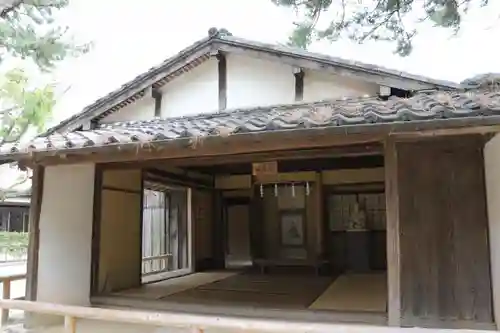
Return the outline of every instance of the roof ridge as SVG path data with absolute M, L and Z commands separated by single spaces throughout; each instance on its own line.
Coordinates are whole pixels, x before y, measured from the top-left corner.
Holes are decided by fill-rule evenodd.
M 257 46 L 265 47 L 289 52 L 311 57 L 312 56 L 316 58 L 323 58 L 330 61 L 338 62 L 338 65 L 354 66 L 389 74 L 400 76 L 404 78 L 416 80 L 428 83 L 432 83 L 440 85 L 448 86 L 451 88 L 460 88 L 461 84 L 457 82 L 431 78 L 423 75 L 415 74 L 405 71 L 401 71 L 387 67 L 374 64 L 331 55 L 327 53 L 322 53 L 310 51 L 277 43 L 271 43 L 256 41 L 240 37 L 236 37 L 231 34 L 224 34 L 222 35 L 217 35 L 218 39 L 223 41 L 250 44 Z

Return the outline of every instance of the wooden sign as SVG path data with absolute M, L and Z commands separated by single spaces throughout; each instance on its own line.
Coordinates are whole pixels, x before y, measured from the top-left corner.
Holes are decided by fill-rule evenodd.
M 252 175 L 256 176 L 269 175 L 276 175 L 278 172 L 278 165 L 277 161 L 268 161 L 270 162 L 253 163 L 252 166 Z

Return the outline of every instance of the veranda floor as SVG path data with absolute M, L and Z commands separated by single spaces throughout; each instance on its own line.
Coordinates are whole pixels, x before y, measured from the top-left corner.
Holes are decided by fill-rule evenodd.
M 270 318 L 279 317 L 287 317 L 302 320 L 361 322 L 380 325 L 384 325 L 386 321 L 387 291 L 385 273 L 347 274 L 339 276 L 317 276 L 308 272 L 273 272 L 269 274 L 262 274 L 251 272 L 224 271 L 203 272 L 145 285 L 140 288 L 127 290 L 105 297 L 98 297 L 93 300 L 98 305 L 121 306 L 160 310 L 211 314 L 216 313 L 240 316 L 254 316 Z

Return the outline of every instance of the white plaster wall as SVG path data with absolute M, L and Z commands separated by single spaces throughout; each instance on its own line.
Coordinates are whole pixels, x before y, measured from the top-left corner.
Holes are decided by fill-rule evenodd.
M 128 105 L 104 118 L 100 121 L 101 123 L 120 122 L 124 121 L 141 120 L 148 120 L 153 118 L 155 109 L 155 103 L 154 99 L 150 96 L 145 96 L 138 100 L 133 103 Z
M 368 95 L 373 96 L 377 94 L 379 89 L 378 85 L 364 81 L 354 79 L 337 75 L 315 71 L 306 71 L 304 78 L 304 101 L 315 101 L 327 99 L 337 99 L 345 97 L 360 97 L 364 95 Z
M 242 55 L 227 54 L 227 109 L 291 103 L 295 102 L 295 82 L 292 66 L 278 61 L 263 60 Z M 161 117 L 176 117 L 218 111 L 218 66 L 216 58 L 211 58 L 190 71 L 181 75 L 162 87 L 162 100 Z M 378 91 L 378 85 L 347 77 L 316 71 L 306 70 L 304 80 L 304 101 L 314 101 L 347 97 L 357 97 L 365 95 L 375 95 Z M 145 96 L 140 100 L 106 117 L 101 122 L 109 122 L 153 119 L 155 104 L 151 96 Z
M 293 103 L 295 98 L 295 84 L 292 66 L 278 62 L 263 60 L 255 58 L 230 54 L 226 57 L 227 65 L 227 108 L 233 108 L 259 106 L 286 103 Z
M 37 300 L 47 302 L 75 305 L 89 305 L 92 225 L 95 164 L 81 164 L 76 165 L 52 166 L 46 167 L 43 188 L 43 193 L 40 217 L 40 227 Z
M 162 87 L 162 106 L 161 113 L 162 117 L 175 117 L 216 111 L 218 108 L 218 64 L 216 58 L 211 58 L 190 71 L 171 81 Z
M 485 175 L 487 198 L 489 229 L 489 238 L 491 262 L 491 276 L 493 291 L 493 302 L 494 318 L 496 323 L 500 323 L 500 135 L 498 134 L 486 144 L 484 149 L 485 167 Z

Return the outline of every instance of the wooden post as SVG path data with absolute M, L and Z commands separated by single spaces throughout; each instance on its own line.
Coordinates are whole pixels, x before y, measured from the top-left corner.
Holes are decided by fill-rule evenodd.
M 65 316 L 64 321 L 64 325 L 65 333 L 76 333 L 76 318 L 71 316 Z
M 36 166 L 33 171 L 32 182 L 32 192 L 29 219 L 29 240 L 27 262 L 26 291 L 26 300 L 36 300 L 37 291 L 38 261 L 39 239 L 39 224 L 41 208 L 43 188 L 44 168 L 40 166 Z
M 2 296 L 3 299 L 10 299 L 11 287 L 11 281 L 9 278 L 5 278 L 2 282 L 3 295 Z M 1 326 L 3 326 L 8 323 L 9 315 L 9 309 L 2 309 L 1 314 Z
M 103 170 L 100 165 L 96 165 L 95 169 L 93 206 L 92 229 L 91 252 L 91 287 L 90 289 L 91 295 L 95 295 L 99 293 L 99 262 L 100 256 L 101 234 L 101 214 L 102 196 Z
M 401 326 L 401 301 L 400 278 L 400 256 L 399 211 L 399 205 L 397 155 L 396 144 L 393 140 L 389 139 L 385 142 L 385 174 L 386 218 L 387 240 L 387 273 L 388 295 L 388 326 Z
M 224 233 L 223 216 L 223 205 L 222 194 L 221 190 L 215 189 L 212 190 L 213 196 L 213 208 L 212 231 L 212 241 L 213 261 L 212 268 L 223 269 L 225 264 L 225 251 L 224 238 L 223 231 Z
M 188 257 L 187 259 L 188 263 L 188 267 L 193 273 L 196 269 L 195 264 L 196 263 L 195 242 L 195 225 L 192 216 L 192 188 L 187 188 L 187 202 L 186 206 L 187 212 L 187 229 L 186 227 L 187 233 L 187 246 L 188 252 L 187 250 Z
M 303 100 L 304 88 L 304 72 L 302 68 L 296 68 L 294 69 L 295 87 L 295 101 L 301 101 Z
M 322 177 L 321 172 L 317 172 L 314 186 L 312 190 L 314 191 L 315 201 L 316 219 L 317 246 L 316 253 L 317 255 L 315 259 L 320 259 L 320 261 L 324 259 L 323 256 L 326 252 L 325 241 L 325 233 L 323 221 L 324 221 L 323 214 L 323 198 L 322 187 L 323 189 L 322 181 Z M 317 275 L 319 275 L 321 268 L 322 264 L 317 264 L 316 269 Z
M 391 326 L 400 326 L 401 322 L 401 306 L 400 283 L 400 256 L 399 233 L 399 205 L 398 184 L 397 157 L 396 144 L 392 139 L 385 142 L 385 180 L 386 202 L 387 226 L 387 251 L 388 291 L 388 324 Z
M 218 104 L 219 110 L 225 110 L 227 106 L 227 64 L 225 54 L 221 52 L 216 55 L 218 62 Z

